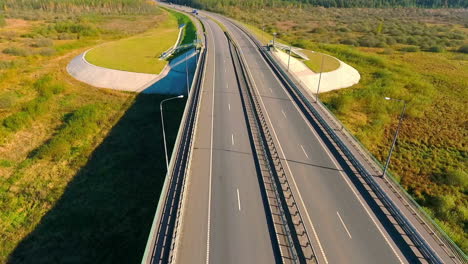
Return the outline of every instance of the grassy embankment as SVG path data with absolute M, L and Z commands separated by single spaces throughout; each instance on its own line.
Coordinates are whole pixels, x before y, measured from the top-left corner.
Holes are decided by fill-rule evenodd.
M 154 5 L 144 1 L 113 0 L 109 1 L 42 1 L 39 7 L 35 1 L 14 1 L 0 0 L 0 6 L 5 6 L 0 21 L 0 231 L 0 263 L 10 262 L 49 263 L 59 262 L 102 263 L 134 263 L 141 259 L 165 172 L 160 135 L 159 103 L 165 96 L 135 94 L 94 88 L 75 80 L 67 74 L 65 67 L 72 58 L 85 50 L 102 43 L 143 33 L 164 22 L 169 16 Z M 173 143 L 184 102 L 179 101 L 167 104 L 165 111 L 168 116 L 166 131 Z
M 160 60 L 158 57 L 176 43 L 179 31 L 178 26 L 185 24 L 182 34 L 181 44 L 185 44 L 192 43 L 196 36 L 196 30 L 195 26 L 187 16 L 180 13 L 165 9 L 170 15 L 166 21 L 153 29 L 142 34 L 125 39 L 105 44 L 93 49 L 86 54 L 86 59 L 91 63 L 98 66 L 126 71 L 155 74 L 159 74 L 167 64 L 168 60 Z
M 309 60 L 304 60 L 297 56 L 294 57 L 301 61 L 310 69 L 315 73 L 319 73 L 320 71 L 325 72 L 329 72 L 338 69 L 340 65 L 337 59 L 329 55 L 318 52 L 314 52 L 306 49 L 302 49 L 301 52 L 309 58 Z M 265 45 L 273 39 L 272 35 L 266 32 L 262 32 L 262 30 L 246 23 L 242 24 L 253 33 L 260 42 Z M 278 42 L 287 45 L 284 40 L 278 39 Z M 323 66 L 322 63 L 322 54 L 323 56 Z
M 148 31 L 142 34 L 121 40 L 104 44 L 89 51 L 86 55 L 86 60 L 92 64 L 103 67 L 108 68 L 126 71 L 144 73 L 159 74 L 168 62 L 165 60 L 160 60 L 159 56 L 165 51 L 175 44 L 179 33 L 177 21 L 174 16 L 169 16 L 166 20 L 155 28 Z
M 327 53 L 340 59 L 356 68 L 361 74 L 361 82 L 353 87 L 323 94 L 322 100 L 369 150 L 381 161 L 385 161 L 396 126 L 398 115 L 402 109 L 402 104 L 382 99 L 388 96 L 408 101 L 408 108 L 390 168 L 394 176 L 402 185 L 427 211 L 464 251 L 468 252 L 468 234 L 466 230 L 468 223 L 468 167 L 466 123 L 468 114 L 466 109 L 468 94 L 468 56 L 467 25 L 462 21 L 468 14 L 467 10 L 437 10 L 409 9 L 404 12 L 400 9 L 327 9 L 310 7 L 300 8 L 268 8 L 262 12 L 226 7 L 218 10 L 257 27 L 257 35 L 262 35 L 258 28 L 265 24 L 268 33 L 277 32 L 284 42 L 291 42 L 295 46 Z

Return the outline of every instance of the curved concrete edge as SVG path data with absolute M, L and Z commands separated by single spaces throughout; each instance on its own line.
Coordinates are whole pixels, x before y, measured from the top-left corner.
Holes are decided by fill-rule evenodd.
M 320 93 L 350 87 L 358 83 L 359 83 L 361 76 L 357 70 L 349 65 L 337 59 L 340 64 L 339 68 L 333 71 L 324 73 L 321 74 L 320 87 Z M 317 90 L 320 74 L 314 72 L 307 67 L 304 63 L 293 57 L 290 57 L 290 72 L 307 88 L 309 93 L 315 94 Z M 286 68 L 288 64 L 288 54 L 280 51 L 273 51 L 272 53 Z
M 143 90 L 167 75 L 170 70 L 169 64 L 168 63 L 160 74 L 152 74 L 131 72 L 106 68 L 94 65 L 88 62 L 85 58 L 86 55 L 89 50 L 73 58 L 67 66 L 67 71 L 71 76 L 80 81 L 99 88 L 108 88 L 117 90 L 139 92 Z

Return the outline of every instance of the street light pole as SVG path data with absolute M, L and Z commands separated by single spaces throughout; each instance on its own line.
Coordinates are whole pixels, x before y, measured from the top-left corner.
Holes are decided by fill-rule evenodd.
M 288 65 L 287 70 L 289 73 L 290 62 L 291 54 L 292 44 L 290 44 L 289 49 Z
M 394 99 L 389 97 L 385 97 L 386 100 L 389 100 L 400 101 L 404 103 L 404 106 L 399 118 L 399 121 L 397 129 L 394 136 L 393 140 L 384 168 L 382 175 L 382 179 L 386 175 L 390 161 L 393 150 L 396 143 L 399 132 L 403 119 L 404 113 L 406 109 L 406 106 L 407 104 L 405 100 L 398 99 Z
M 180 95 L 178 96 L 162 100 L 160 104 L 160 109 L 162 126 L 163 136 L 164 146 L 165 154 L 166 168 L 168 171 L 168 163 L 169 163 L 168 159 L 167 146 L 165 132 L 164 120 L 163 111 L 163 103 L 170 100 L 179 99 L 185 97 L 182 95 Z
M 262 43 L 264 40 L 264 28 L 265 28 L 264 24 L 264 20 L 263 13 L 264 9 L 262 7 L 261 12 L 262 10 L 261 14 L 262 12 Z
M 317 90 L 316 95 L 316 103 L 318 103 L 319 91 L 321 82 L 321 78 L 323 69 L 324 56 L 322 53 L 321 60 L 321 65 L 320 69 L 319 78 Z
M 277 34 L 275 31 L 273 34 L 274 38 L 273 39 L 273 48 L 275 48 L 275 39 Z
M 188 68 L 188 64 L 187 53 L 189 52 L 186 52 L 185 55 L 185 60 L 186 60 L 185 64 L 186 68 L 185 66 L 186 70 L 186 77 L 187 93 L 187 97 L 189 94 L 189 83 Z

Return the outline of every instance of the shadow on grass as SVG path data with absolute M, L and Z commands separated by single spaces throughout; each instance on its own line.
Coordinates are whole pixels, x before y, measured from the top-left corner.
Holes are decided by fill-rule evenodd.
M 164 157 L 159 106 L 160 101 L 168 96 L 140 94 L 132 105 L 90 157 L 88 162 L 76 175 L 67 187 L 63 195 L 55 205 L 42 219 L 38 226 L 21 242 L 10 256 L 7 263 L 139 263 L 142 257 L 166 171 Z M 166 102 L 164 112 L 169 146 L 173 147 L 184 105 L 183 99 Z

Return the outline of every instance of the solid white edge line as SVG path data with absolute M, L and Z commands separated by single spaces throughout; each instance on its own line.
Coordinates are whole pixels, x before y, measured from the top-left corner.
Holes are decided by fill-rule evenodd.
M 338 211 L 336 212 L 338 217 L 342 224 L 345 230 L 350 238 L 351 240 L 352 238 L 352 237 L 349 231 L 341 217 Z
M 366 207 L 361 199 L 353 188 L 351 184 L 344 173 L 340 169 L 340 174 L 343 178 L 358 200 L 380 233 L 400 262 L 400 263 L 404 263 L 401 258 L 399 254 L 397 253 L 395 249 L 374 218 Z M 286 94 L 290 99 L 292 103 L 296 108 L 299 113 L 302 117 L 326 152 L 334 164 L 337 168 L 341 168 L 337 163 L 329 151 L 329 150 L 323 143 L 321 138 L 317 135 L 316 131 L 312 128 L 307 119 L 291 97 L 289 93 L 286 91 Z M 272 74 L 279 83 L 283 90 L 286 90 L 285 88 L 281 83 L 281 82 L 271 68 L 272 67 L 268 67 L 272 73 Z M 258 50 L 256 49 L 257 52 L 266 63 L 267 63 Z M 248 41 L 254 45 L 251 40 L 247 37 Z M 243 31 L 238 30 L 243 34 Z M 286 160 L 286 164 L 288 164 L 287 162 Z
M 212 38 L 213 50 L 213 82 L 212 99 L 211 128 L 210 151 L 210 161 L 209 180 L 209 184 L 208 207 L 207 230 L 207 241 L 206 264 L 209 264 L 210 258 L 210 232 L 211 202 L 212 177 L 213 159 L 213 143 L 214 121 L 214 107 L 215 91 L 216 69 L 215 64 L 216 66 L 216 59 L 215 61 L 216 55 L 216 51 L 214 39 L 214 35 L 210 25 L 207 23 L 209 29 L 211 33 Z
M 238 210 L 241 211 L 240 197 L 239 190 L 237 187 L 237 191 L 238 205 Z

